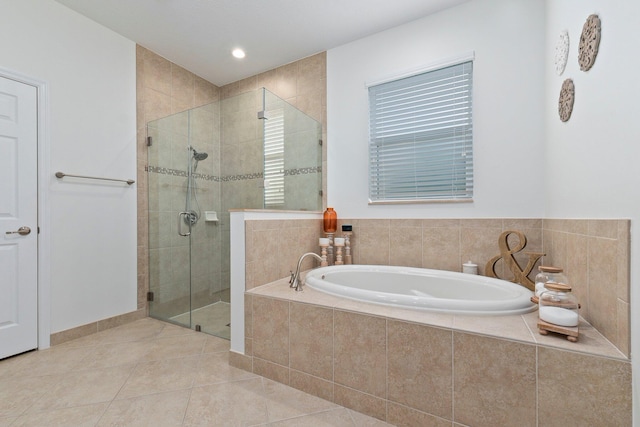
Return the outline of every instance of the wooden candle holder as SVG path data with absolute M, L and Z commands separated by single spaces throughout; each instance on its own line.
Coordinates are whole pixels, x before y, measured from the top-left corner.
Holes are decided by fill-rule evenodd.
M 579 331 L 579 327 L 568 327 L 556 325 L 547 322 L 539 319 L 537 324 L 539 331 L 540 335 L 546 335 L 550 332 L 566 335 L 567 340 L 574 342 L 578 342 Z

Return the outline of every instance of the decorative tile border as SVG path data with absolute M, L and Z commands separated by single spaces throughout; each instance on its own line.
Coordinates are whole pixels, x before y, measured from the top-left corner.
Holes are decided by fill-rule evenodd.
M 173 169 L 162 167 L 150 165 L 146 167 L 148 172 L 156 173 L 166 175 L 184 177 L 186 178 L 188 175 L 187 171 Z M 219 182 L 220 178 L 216 176 L 212 175 L 202 174 L 196 173 L 192 175 L 197 179 L 200 179 L 210 181 Z
M 237 175 L 233 175 L 225 176 L 220 178 L 220 181 L 224 182 L 233 181 L 241 181 L 255 179 L 262 179 L 264 176 L 262 172 L 258 173 L 254 173 Z
M 256 173 L 235 175 L 231 175 L 222 177 L 211 175 L 195 173 L 194 177 L 201 180 L 218 182 L 241 181 L 255 179 L 263 179 L 265 175 L 261 172 Z M 184 177 L 188 176 L 187 171 L 180 170 L 150 165 L 146 168 L 149 173 L 156 173 L 166 175 Z M 284 176 L 307 175 L 305 174 L 322 173 L 322 168 L 320 165 L 315 167 L 289 169 L 284 171 Z
M 322 168 L 321 166 L 317 166 L 315 167 L 301 168 L 297 169 L 293 169 L 285 170 L 284 172 L 284 176 L 302 175 L 316 173 L 320 173 L 322 172 Z

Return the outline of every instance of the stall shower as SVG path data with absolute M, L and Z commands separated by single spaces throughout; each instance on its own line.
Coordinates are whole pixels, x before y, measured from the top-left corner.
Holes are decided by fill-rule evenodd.
M 229 209 L 250 209 L 321 210 L 322 173 L 321 124 L 268 91 L 262 88 L 147 123 L 149 210 L 149 308 L 150 316 L 228 339 L 230 335 L 230 252 Z

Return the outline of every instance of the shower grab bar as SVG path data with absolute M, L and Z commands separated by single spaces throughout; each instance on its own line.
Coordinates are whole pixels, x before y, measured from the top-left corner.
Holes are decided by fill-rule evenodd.
M 127 180 L 110 178 L 98 177 L 87 176 L 79 175 L 74 175 L 68 174 L 61 172 L 57 172 L 56 171 L 55 176 L 60 179 L 66 177 L 64 176 L 70 177 L 99 180 L 115 181 L 120 182 L 124 182 L 130 185 L 134 184 L 136 182 L 133 180 Z

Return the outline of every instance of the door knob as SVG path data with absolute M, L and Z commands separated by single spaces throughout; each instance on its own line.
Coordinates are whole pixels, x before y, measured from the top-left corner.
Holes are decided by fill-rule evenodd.
M 17 231 L 9 231 L 5 233 L 8 234 L 13 234 L 26 235 L 30 234 L 31 230 L 30 227 L 25 226 L 21 226 Z

